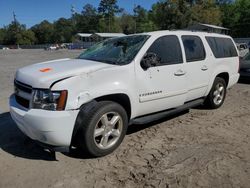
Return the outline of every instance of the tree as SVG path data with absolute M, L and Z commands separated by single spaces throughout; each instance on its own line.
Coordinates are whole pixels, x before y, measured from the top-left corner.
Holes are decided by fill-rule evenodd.
M 41 23 L 36 25 L 31 28 L 31 29 L 34 33 L 37 40 L 36 43 L 39 44 L 45 44 L 54 42 L 53 36 L 54 32 L 54 28 L 53 24 L 52 24 L 46 20 L 42 21 Z
M 221 25 L 221 12 L 219 6 L 217 5 L 215 0 L 211 0 L 203 1 L 199 0 L 196 4 L 192 6 L 191 11 L 192 9 L 191 23 L 195 23 L 197 22 L 216 25 Z
M 149 19 L 149 15 L 148 11 L 144 8 L 141 6 L 139 5 L 135 7 L 133 11 L 134 11 L 135 27 L 135 32 L 138 33 L 152 31 L 157 28 L 156 27 L 155 24 Z
M 73 25 L 70 19 L 61 18 L 54 22 L 54 28 L 53 41 L 57 43 L 63 43 L 70 42 L 72 41 L 73 31 Z
M 17 37 L 17 44 L 22 45 L 30 45 L 34 44 L 36 40 L 34 32 L 31 30 L 24 30 L 18 34 Z
M 168 0 L 166 1 L 162 1 L 158 2 L 152 6 L 152 9 L 150 13 L 151 17 L 151 18 L 156 25 L 159 29 L 181 29 L 187 27 L 190 21 L 191 14 L 190 7 L 186 1 L 182 0 Z
M 120 18 L 119 17 L 120 26 L 122 30 L 123 33 L 127 34 L 131 34 L 135 32 L 135 21 L 133 16 L 129 14 L 125 13 L 124 12 Z
M 76 30 L 77 32 L 92 33 L 98 31 L 99 16 L 97 12 L 96 8 L 89 4 L 86 4 L 83 8 L 82 12 L 81 13 L 76 15 Z
M 250 25 L 250 1 L 248 0 L 236 0 L 235 3 L 232 3 L 224 4 L 221 6 L 222 14 L 222 20 L 223 26 L 228 28 L 231 29 L 231 32 L 234 37 L 250 37 L 250 29 L 249 31 Z
M 27 45 L 34 44 L 36 40 L 34 33 L 30 30 L 26 30 L 26 29 L 25 25 L 21 24 L 17 21 L 13 21 L 12 23 L 7 26 L 3 29 L 0 29 L 0 43 L 10 45 Z
M 110 32 L 114 29 L 113 25 L 115 20 L 115 14 L 116 14 L 122 11 L 117 4 L 117 0 L 101 0 L 98 9 L 98 11 L 101 16 L 101 18 L 99 23 L 102 28 L 102 30 L 106 30 L 106 31 Z
M 4 39 L 6 34 L 6 30 L 4 28 L 0 28 L 0 44 L 3 44 L 4 43 Z

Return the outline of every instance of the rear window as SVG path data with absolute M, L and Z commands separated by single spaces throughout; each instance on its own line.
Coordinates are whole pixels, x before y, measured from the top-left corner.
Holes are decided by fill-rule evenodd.
M 185 50 L 186 57 L 186 61 L 189 62 L 196 61 L 200 61 L 205 59 L 205 50 L 203 44 L 201 40 L 198 36 L 197 36 L 186 35 L 182 36 L 182 39 Z
M 229 38 L 211 37 L 206 37 L 206 39 L 215 57 L 218 58 L 234 57 L 238 56 L 236 49 L 231 39 Z

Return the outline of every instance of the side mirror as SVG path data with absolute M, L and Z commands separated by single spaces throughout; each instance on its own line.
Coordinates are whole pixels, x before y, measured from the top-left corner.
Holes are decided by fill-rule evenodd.
M 151 67 L 157 66 L 161 65 L 160 64 L 161 59 L 154 53 L 149 52 L 151 53 L 146 53 L 142 59 L 140 64 L 143 69 L 146 70 Z

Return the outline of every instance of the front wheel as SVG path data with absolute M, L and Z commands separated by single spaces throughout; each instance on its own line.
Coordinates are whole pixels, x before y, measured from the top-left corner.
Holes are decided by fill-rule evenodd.
M 83 150 L 88 153 L 92 156 L 97 157 L 106 155 L 112 153 L 121 143 L 126 133 L 128 125 L 128 120 L 126 112 L 122 106 L 117 103 L 109 101 L 102 101 L 97 103 L 94 107 L 85 114 L 85 117 L 82 117 L 81 125 L 80 134 L 78 134 L 78 141 Z
M 225 80 L 219 77 L 216 77 L 211 90 L 206 99 L 205 103 L 208 107 L 212 109 L 216 109 L 220 107 L 224 102 L 226 95 L 226 85 Z

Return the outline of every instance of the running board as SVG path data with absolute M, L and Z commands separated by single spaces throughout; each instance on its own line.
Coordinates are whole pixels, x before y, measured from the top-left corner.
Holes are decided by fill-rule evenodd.
M 196 106 L 202 105 L 204 103 L 204 99 L 198 99 L 196 100 L 195 100 L 188 102 L 183 105 L 176 108 L 165 111 L 163 111 L 156 113 L 143 116 L 130 120 L 129 124 L 145 124 L 161 119 L 165 117 L 170 116 L 175 114 L 186 110 Z

